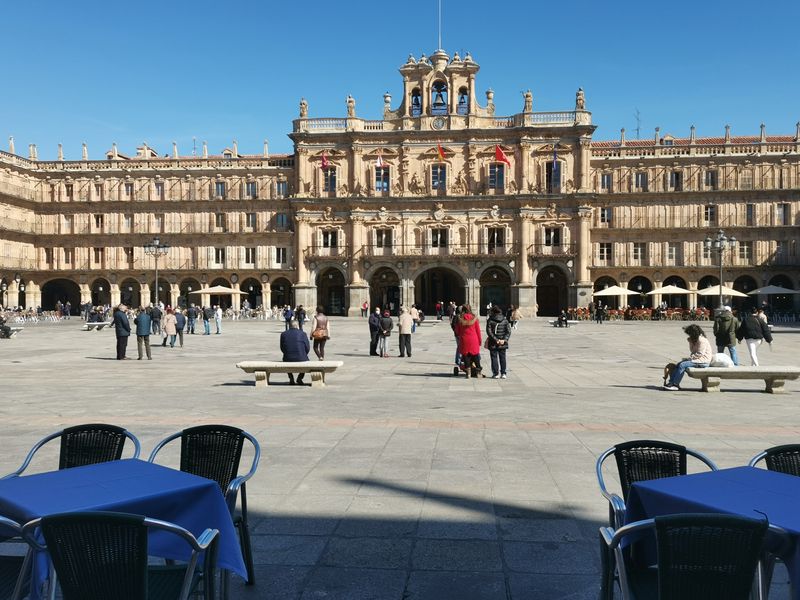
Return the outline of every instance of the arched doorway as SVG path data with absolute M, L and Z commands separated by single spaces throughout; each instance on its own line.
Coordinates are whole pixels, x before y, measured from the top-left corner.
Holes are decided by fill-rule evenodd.
M 240 297 L 242 301 L 247 300 L 251 309 L 254 309 L 258 307 L 262 304 L 262 284 L 254 278 L 246 278 L 240 286 L 240 290 L 246 294 Z
M 481 275 L 479 280 L 480 286 L 480 314 L 487 314 L 487 307 L 489 303 L 499 306 L 505 311 L 509 306 L 511 302 L 511 277 L 507 271 L 498 267 L 489 267 Z
M 179 292 L 178 305 L 184 308 L 192 304 L 199 305 L 201 298 L 200 294 L 194 293 L 201 289 L 200 282 L 193 278 L 188 278 L 181 281 L 179 285 Z
M 537 276 L 536 289 L 536 294 L 539 316 L 557 316 L 561 310 L 566 310 L 568 307 L 568 299 L 567 278 L 565 272 L 554 266 L 547 266 L 540 270 Z
M 712 309 L 718 304 L 718 295 L 706 296 L 708 295 L 696 295 L 698 308 L 700 307 Z M 702 290 L 709 287 L 719 285 L 719 279 L 712 275 L 707 275 L 699 280 L 697 289 Z
M 767 312 L 771 315 L 773 311 L 793 311 L 794 295 L 790 294 L 775 294 L 766 297 L 767 307 Z M 788 276 L 782 274 L 772 277 L 769 281 L 769 285 L 777 286 L 789 289 L 794 289 L 794 286 Z
M 71 314 L 79 314 L 80 298 L 80 289 L 77 283 L 67 279 L 56 279 L 45 283 L 42 287 L 42 310 L 55 310 L 57 302 L 61 302 L 62 306 L 69 302 L 71 306 L 70 310 Z M 20 293 L 21 304 L 24 303 L 24 294 Z M 20 289 L 22 292 L 22 285 Z
M 401 301 L 400 286 L 400 280 L 398 274 L 393 270 L 387 267 L 382 267 L 375 272 L 369 281 L 370 305 L 372 308 L 379 307 L 383 310 L 390 310 L 390 314 L 398 314 Z
M 337 315 L 342 316 L 347 314 L 347 309 L 345 297 L 345 278 L 341 271 L 335 268 L 328 268 L 320 273 L 317 277 L 316 283 L 317 289 L 317 302 L 324 310 L 327 315 Z M 315 307 L 306 307 L 309 312 L 313 311 Z
M 157 299 L 166 306 L 171 305 L 171 287 L 169 281 L 164 277 L 159 276 L 158 283 L 158 294 Z M 151 301 L 154 305 L 156 301 L 156 283 L 155 279 L 150 282 L 150 303 Z
M 292 286 L 288 279 L 281 277 L 274 281 L 271 286 L 271 297 L 273 306 L 277 306 L 282 307 L 287 305 L 294 306 L 293 299 Z
M 599 278 L 595 282 L 593 289 L 594 292 L 599 292 L 610 287 L 618 285 L 616 280 L 609 276 L 604 276 Z M 617 296 L 600 296 L 594 301 L 600 302 L 609 309 L 619 309 L 619 300 Z
M 131 279 L 125 279 L 120 285 L 120 302 L 129 307 L 137 308 L 142 305 L 141 298 L 141 287 L 138 281 Z
M 212 306 L 219 306 L 224 310 L 232 306 L 233 302 L 232 296 L 229 294 L 210 294 L 210 302 Z M 211 283 L 210 287 L 221 286 L 230 288 L 230 283 L 225 278 L 216 278 Z
M 634 276 L 628 283 L 627 289 L 634 291 L 637 295 L 631 295 L 627 296 L 629 305 L 636 308 L 652 308 L 652 297 L 646 294 L 654 289 L 652 282 L 644 276 Z
M 91 290 L 91 304 L 94 306 L 101 306 L 110 305 L 110 285 L 108 281 L 103 278 L 99 278 L 92 283 Z
M 668 308 L 688 308 L 688 294 L 662 294 L 661 299 L 666 303 Z M 662 287 L 673 286 L 679 287 L 684 289 L 688 289 L 688 286 L 685 280 L 679 276 L 668 276 L 662 283 Z
M 752 291 L 758 287 L 756 280 L 752 277 L 747 275 L 737 277 L 733 284 L 733 289 L 746 294 Z M 757 296 L 748 296 L 747 298 L 743 297 L 732 297 L 730 300 L 732 307 L 742 311 L 748 309 L 757 302 Z
M 423 309 L 426 314 L 435 314 L 435 304 L 441 301 L 445 307 L 452 300 L 457 306 L 466 303 L 465 280 L 455 272 L 449 269 L 440 267 L 434 267 L 423 272 L 415 279 L 415 304 Z

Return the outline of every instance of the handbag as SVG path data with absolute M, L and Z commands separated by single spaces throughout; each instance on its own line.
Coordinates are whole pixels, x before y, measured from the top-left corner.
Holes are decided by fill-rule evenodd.
M 486 349 L 490 349 L 490 338 L 487 336 L 484 342 L 483 347 Z
M 328 338 L 327 337 L 327 333 L 326 329 L 322 328 L 318 328 L 313 331 L 312 331 L 311 335 L 312 339 L 316 340 L 320 340 Z

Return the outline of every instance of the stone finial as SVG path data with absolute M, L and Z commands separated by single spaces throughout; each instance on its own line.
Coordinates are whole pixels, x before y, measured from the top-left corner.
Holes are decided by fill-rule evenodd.
M 347 117 L 352 118 L 356 117 L 355 106 L 355 100 L 349 93 L 346 99 Z
M 238 158 L 239 154 L 238 153 L 238 144 L 237 140 L 233 140 L 233 144 L 232 149 L 234 158 Z
M 490 87 L 486 92 L 486 97 L 488 105 L 489 104 L 493 104 L 494 92 Z
M 116 142 L 112 142 L 112 158 L 115 159 L 119 158 L 118 148 Z
M 731 141 L 731 126 L 726 124 L 725 127 L 725 134 L 724 139 L 725 143 L 730 143 Z
M 470 52 L 466 52 L 464 60 L 464 62 L 474 62 L 474 61 Z
M 524 103 L 523 112 L 528 113 L 532 112 L 533 104 L 533 96 L 530 88 L 523 93 L 524 99 Z
M 696 129 L 694 125 L 691 125 L 690 130 L 690 143 L 695 143 L 696 139 Z
M 82 144 L 82 160 L 84 161 L 88 161 L 88 149 L 87 145 L 84 141 Z
M 578 88 L 576 94 L 576 98 L 575 111 L 581 111 L 585 110 L 585 94 L 583 88 Z
M 457 63 L 461 62 L 461 59 L 459 53 L 456 51 L 453 56 L 452 61 L 453 63 Z
M 800 141 L 800 122 L 797 122 L 796 125 L 796 130 L 795 141 Z
M 58 143 L 57 154 L 57 160 L 62 161 L 64 160 L 63 147 L 62 143 Z
M 204 140 L 202 143 L 202 158 L 204 159 L 208 159 L 208 150 L 207 141 Z
M 268 141 L 267 139 L 264 139 L 263 146 L 263 156 L 264 158 L 268 158 L 269 154 L 269 150 Z
M 179 157 L 178 149 L 176 141 L 172 141 L 172 158 L 174 159 L 178 159 Z
M 392 98 L 391 94 L 387 91 L 388 92 L 385 92 L 383 96 L 384 104 L 384 110 L 388 112 L 391 108 L 391 102 Z
M 299 104 L 299 118 L 307 118 L 308 112 L 308 104 L 305 98 L 301 97 Z
M 654 144 L 657 145 L 659 144 L 660 136 L 660 128 L 656 126 L 654 136 Z
M 406 65 L 407 64 L 416 64 L 417 61 L 416 60 L 413 55 L 414 54 L 409 54 Z
M 625 136 L 625 128 L 621 128 L 620 133 L 620 146 L 625 146 L 625 141 L 626 143 Z
M 764 123 L 760 123 L 760 143 L 766 143 L 767 139 L 766 134 L 766 127 Z
M 32 160 L 37 160 L 37 149 L 35 144 L 29 144 L 29 159 Z
M 13 155 L 14 153 L 15 155 L 15 148 L 14 137 L 10 135 L 9 140 L 9 153 Z

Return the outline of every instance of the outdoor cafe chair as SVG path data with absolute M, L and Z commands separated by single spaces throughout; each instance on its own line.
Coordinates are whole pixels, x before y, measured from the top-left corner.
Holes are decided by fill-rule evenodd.
M 754 467 L 763 459 L 768 470 L 779 472 L 796 476 L 800 476 L 800 444 L 789 444 L 771 447 L 753 457 L 749 462 L 749 466 Z
M 125 429 L 117 426 L 105 424 L 84 424 L 66 428 L 47 436 L 35 444 L 28 454 L 20 467 L 5 477 L 13 477 L 21 475 L 30 464 L 35 454 L 46 444 L 52 440 L 60 438 L 59 470 L 117 460 L 121 458 L 126 439 L 130 439 L 134 446 L 133 458 L 138 458 L 141 448 L 139 441 L 134 435 Z
M 609 503 L 609 519 L 611 527 L 618 528 L 624 523 L 625 506 L 631 486 L 637 482 L 687 474 L 687 457 L 691 456 L 697 459 L 713 470 L 717 470 L 716 464 L 702 453 L 674 443 L 650 440 L 634 440 L 615 445 L 602 453 L 596 461 L 596 473 L 601 493 Z M 603 463 L 611 456 L 615 457 L 623 497 L 608 491 L 603 474 Z
M 21 600 L 26 592 L 30 582 L 29 576 L 30 572 L 31 550 L 29 546 L 25 545 L 24 554 L 0 554 L 0 600 Z M 21 541 L 20 537 L 22 532 L 21 526 L 14 521 L 0 516 L 0 536 L 2 536 L 2 543 Z
M 610 526 L 601 528 L 600 533 L 609 550 L 614 552 L 619 573 L 619 586 L 623 600 L 746 600 L 752 597 L 763 599 L 767 591 L 763 585 L 760 558 L 764 552 L 764 541 L 769 528 L 772 544 L 776 538 L 785 549 L 790 543 L 786 530 L 771 525 L 765 520 L 757 520 L 740 516 L 705 513 L 668 515 L 632 523 L 614 531 Z M 646 543 L 647 531 L 655 532 L 656 559 L 654 565 L 643 559 L 645 552 L 630 552 L 637 543 Z
M 170 442 L 181 439 L 180 470 L 215 481 L 219 484 L 239 534 L 241 548 L 247 571 L 247 585 L 253 585 L 255 580 L 251 542 L 248 525 L 246 483 L 256 472 L 260 458 L 260 445 L 252 435 L 239 428 L 223 425 L 204 425 L 185 429 L 169 436 L 157 444 L 149 458 L 149 462 L 155 462 L 156 455 Z M 243 475 L 239 475 L 239 466 L 246 439 L 253 446 L 253 459 L 249 471 Z M 235 512 L 238 495 L 241 496 L 241 510 L 238 517 Z
M 201 578 L 198 564 L 200 556 L 204 556 L 205 599 L 210 600 L 213 590 L 209 581 L 214 568 L 216 529 L 207 529 L 198 537 L 178 525 L 138 515 L 108 512 L 75 512 L 47 516 L 27 523 L 22 530 L 23 535 L 31 546 L 49 554 L 56 575 L 50 583 L 52 598 L 56 584 L 60 585 L 63 600 L 184 600 L 195 590 Z M 151 564 L 148 557 L 148 532 L 154 530 L 182 538 L 192 551 L 186 563 Z

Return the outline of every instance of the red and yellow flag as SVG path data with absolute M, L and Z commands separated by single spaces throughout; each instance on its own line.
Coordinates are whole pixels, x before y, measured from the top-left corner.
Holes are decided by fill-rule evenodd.
M 440 162 L 441 162 L 445 161 L 445 157 L 444 152 L 440 144 L 438 142 L 437 144 L 437 148 L 438 158 Z
M 321 164 L 321 168 L 326 170 L 329 166 L 329 161 L 326 154 L 326 151 L 323 151 L 322 155 Z
M 509 159 L 500 147 L 499 145 L 496 145 L 495 154 L 495 161 L 506 163 L 510 168 L 511 166 Z

